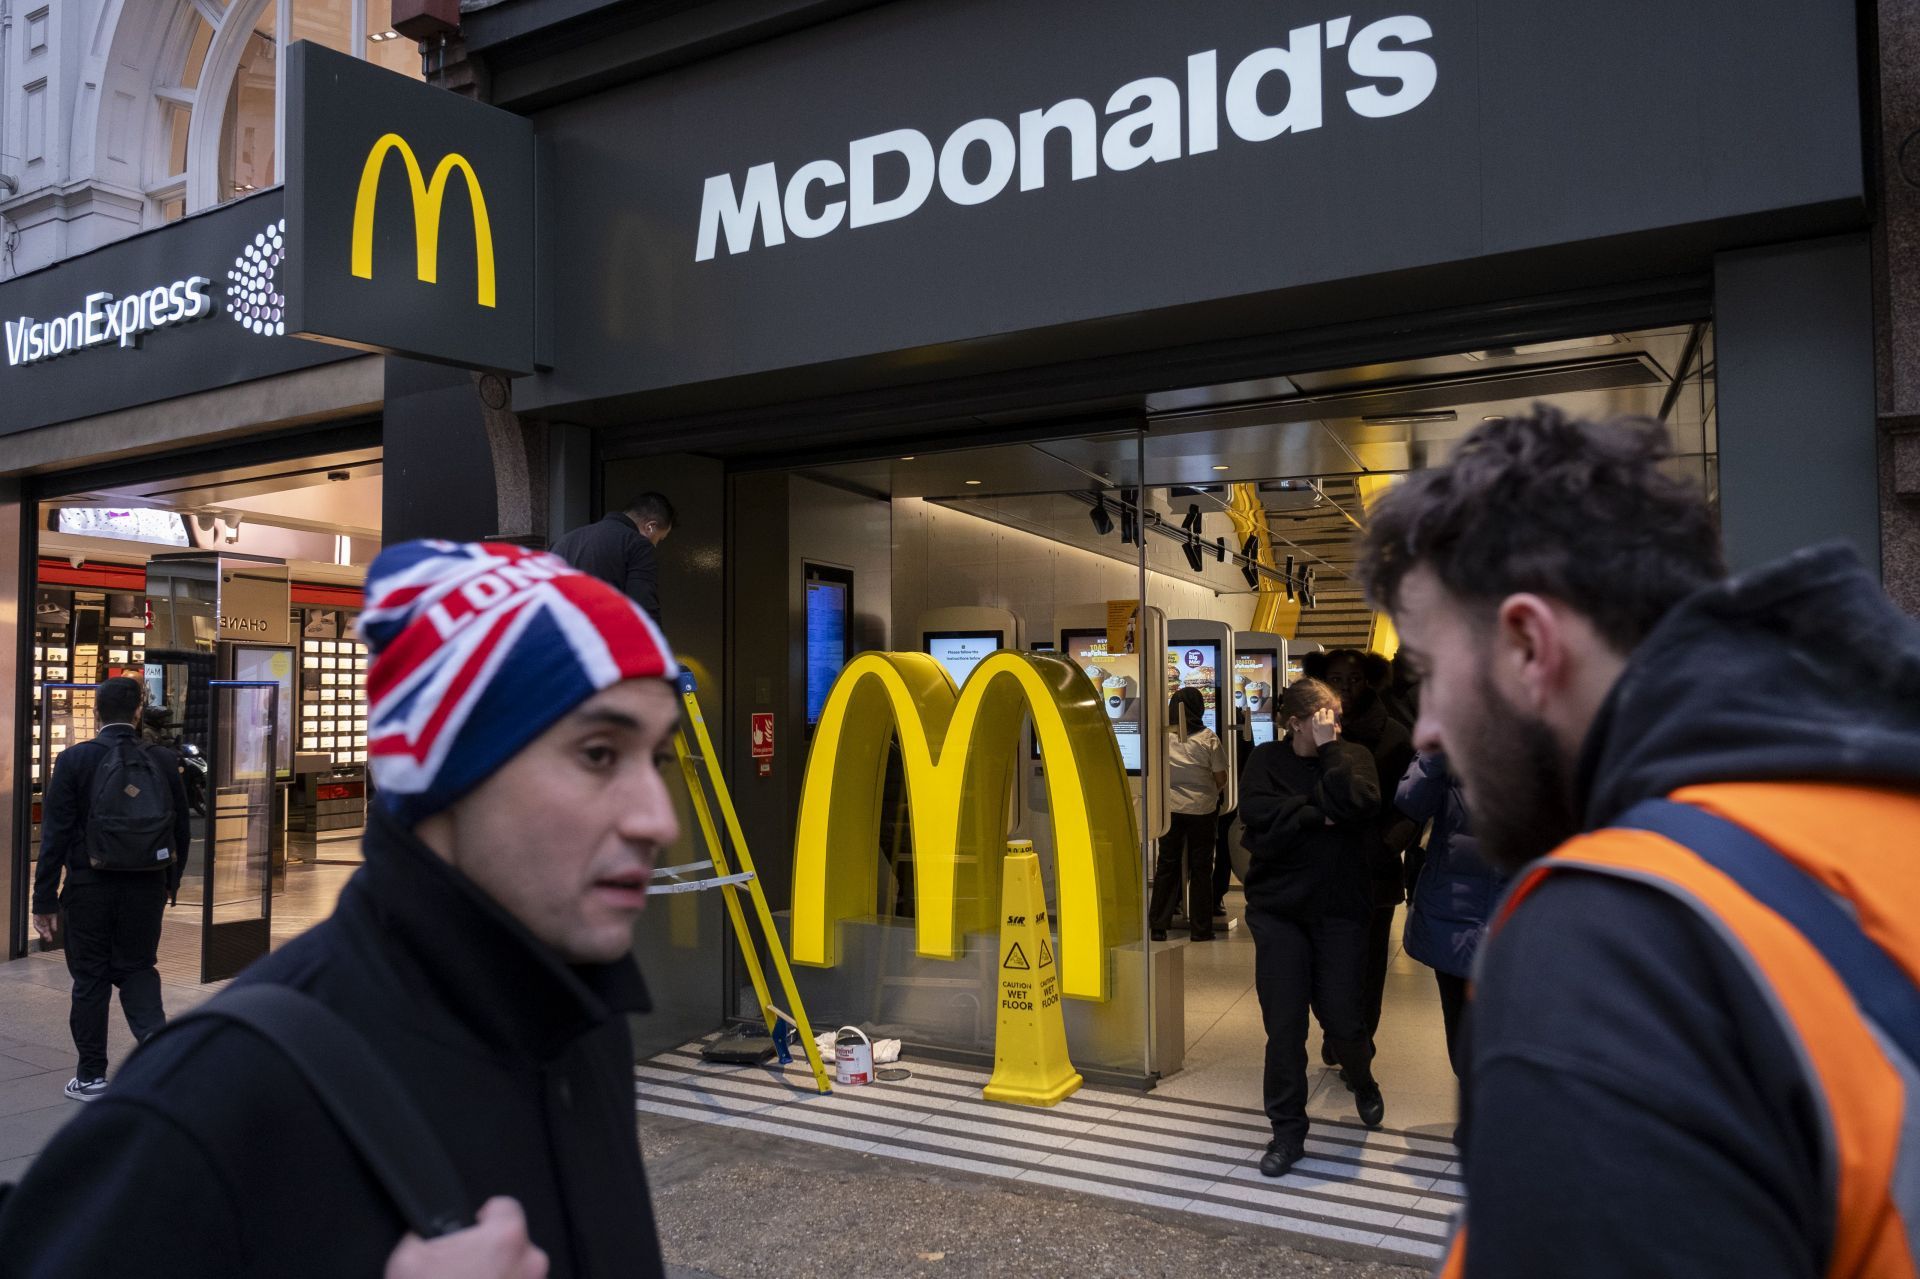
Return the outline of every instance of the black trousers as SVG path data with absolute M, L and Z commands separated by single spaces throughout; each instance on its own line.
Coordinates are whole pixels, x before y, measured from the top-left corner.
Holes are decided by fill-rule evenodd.
M 1216 914 L 1223 913 L 1225 897 L 1230 886 L 1232 871 L 1230 844 L 1236 811 L 1220 814 L 1217 823 L 1215 854 L 1212 887 L 1212 903 Z
M 1468 980 L 1464 978 L 1436 970 L 1435 975 L 1441 1001 L 1448 1057 L 1457 1080 L 1460 1076 L 1460 1063 L 1466 1047 L 1463 1035 L 1463 1022 L 1468 999 Z
M 76 1075 L 84 1081 L 106 1076 L 109 1008 L 112 988 L 119 988 L 122 1010 L 136 1041 L 142 1041 L 166 1023 L 156 959 L 167 892 L 165 872 L 127 872 L 67 887 L 61 897 L 66 960 L 73 982 L 69 1025 L 78 1056 Z
M 1217 814 L 1211 812 L 1197 814 L 1171 813 L 1169 833 L 1160 840 L 1149 908 L 1150 929 L 1163 931 L 1169 926 L 1179 902 L 1183 878 L 1187 887 L 1187 916 L 1191 932 L 1204 936 L 1211 933 L 1213 867 Z
M 1392 931 L 1396 905 L 1374 906 L 1367 925 L 1365 967 L 1364 1006 L 1366 1027 L 1369 1037 L 1376 1036 L 1381 1018 L 1385 982 L 1390 962 Z
M 1335 1059 L 1357 1085 L 1370 1081 L 1373 1046 L 1365 1024 L 1363 991 L 1368 920 L 1333 916 L 1296 917 L 1268 912 L 1249 902 L 1245 920 L 1255 943 L 1255 979 L 1265 1030 L 1264 1106 L 1276 1139 L 1285 1143 L 1303 1142 L 1308 1128 L 1305 1106 L 1308 1097 L 1306 1044 L 1309 1006 L 1318 1018 Z

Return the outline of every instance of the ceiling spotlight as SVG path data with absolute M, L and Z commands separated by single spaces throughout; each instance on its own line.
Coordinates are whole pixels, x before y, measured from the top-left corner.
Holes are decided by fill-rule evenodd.
M 1203 553 L 1200 547 L 1193 542 L 1189 541 L 1182 546 L 1183 553 L 1191 570 L 1197 574 L 1203 571 Z
M 1258 571 L 1252 563 L 1242 563 L 1241 572 L 1250 589 L 1258 589 L 1260 581 L 1260 576 Z
M 1225 472 L 1231 468 L 1227 465 L 1215 465 L 1211 468 L 1216 472 Z
M 1114 521 L 1107 507 L 1104 495 L 1094 494 L 1094 504 L 1089 513 L 1091 521 L 1098 535 L 1103 536 L 1110 534 L 1114 528 Z
M 1198 504 L 1190 504 L 1182 522 L 1182 529 L 1190 533 L 1196 533 L 1200 531 L 1202 524 L 1202 516 Z
M 899 461 L 906 462 L 911 462 L 916 460 L 915 456 L 910 455 L 901 457 Z
M 1482 421 L 1487 423 L 1506 421 L 1505 415 L 1486 415 L 1482 417 Z
M 1288 555 L 1285 562 L 1284 581 L 1286 597 L 1291 602 L 1295 599 L 1294 582 L 1294 556 Z
M 965 481 L 966 486 L 980 486 L 983 482 L 977 479 L 970 479 Z

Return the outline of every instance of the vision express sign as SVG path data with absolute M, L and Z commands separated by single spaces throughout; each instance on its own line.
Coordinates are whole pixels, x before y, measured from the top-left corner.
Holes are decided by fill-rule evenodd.
M 1051 358 L 1029 337 L 1095 321 L 1128 324 L 1236 298 L 1270 330 L 1313 326 L 1316 314 L 1284 303 L 1285 291 L 1815 209 L 1788 234 L 1861 216 L 1863 185 L 1853 8 L 1826 0 L 1695 0 L 1672 6 L 1563 4 L 1526 0 L 1214 0 L 899 0 L 540 113 L 535 119 L 557 165 L 555 369 L 516 389 L 516 405 L 537 408 L 871 357 L 883 377 L 898 353 L 1007 339 L 1019 360 Z M 1195 341 L 1188 324 L 1168 322 L 1163 341 Z M 1527 292 L 1562 286 L 1521 272 Z
M 287 228 L 295 253 L 285 319 L 288 331 L 343 346 L 522 374 L 533 369 L 534 263 L 533 128 L 527 119 L 477 103 L 312 43 L 300 41 L 287 50 Z
M 0 285 L 0 321 L 4 321 L 5 351 L 0 367 L 0 435 L 96 415 L 324 364 L 352 354 L 288 338 L 281 315 L 287 251 L 281 190 L 271 190 L 111 244 Z

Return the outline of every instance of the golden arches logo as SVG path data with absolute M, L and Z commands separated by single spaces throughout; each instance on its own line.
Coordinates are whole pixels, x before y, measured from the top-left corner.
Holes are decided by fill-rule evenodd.
M 491 308 L 496 305 L 496 282 L 493 239 L 482 187 L 469 161 L 455 152 L 442 157 L 428 181 L 410 144 L 396 133 L 387 133 L 377 140 L 365 161 L 356 196 L 351 248 L 351 273 L 358 278 L 373 279 L 373 234 L 379 179 L 389 152 L 398 152 L 408 175 L 415 224 L 417 277 L 422 282 L 437 283 L 438 243 L 444 198 L 450 177 L 457 171 L 465 181 L 471 201 L 475 231 L 479 305 Z
M 999 933 L 1000 871 L 1014 770 L 1025 765 L 1024 727 L 1030 714 L 1043 758 L 1054 834 L 1063 994 L 1101 1001 L 1111 996 L 1109 949 L 1139 939 L 1142 877 L 1133 799 L 1109 719 L 1096 689 L 1076 665 L 1058 656 L 1001 651 L 984 659 L 958 691 L 940 661 L 921 653 L 868 653 L 849 662 L 829 696 L 809 754 L 796 837 L 792 935 L 794 961 L 820 966 L 836 964 L 838 924 L 874 913 L 878 891 L 879 803 L 890 744 L 898 732 L 914 839 L 917 953 L 954 959 L 964 952 L 967 933 Z

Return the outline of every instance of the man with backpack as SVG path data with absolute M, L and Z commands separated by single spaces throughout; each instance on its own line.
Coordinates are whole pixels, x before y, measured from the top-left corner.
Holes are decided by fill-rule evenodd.
M 1920 1264 L 1920 985 L 1920 634 L 1847 548 L 1811 548 L 1729 579 L 1706 495 L 1672 473 L 1666 429 L 1654 421 L 1582 422 L 1546 408 L 1488 422 L 1460 441 L 1446 466 L 1410 476 L 1370 511 L 1362 569 L 1373 601 L 1389 610 L 1421 679 L 1415 744 L 1459 772 L 1485 860 L 1513 878 L 1478 947 L 1461 1072 L 1467 1216 L 1442 1273 L 1452 1279 L 1502 1276 L 1849 1279 L 1915 1274 Z
M 104 1097 L 69 1122 L 0 1205 L 0 1270 L 22 1279 L 139 1274 L 147 1279 L 240 1275 L 487 1279 L 617 1275 L 657 1279 L 664 1273 L 637 1136 L 630 1017 L 650 1006 L 631 948 L 657 854 L 679 836 L 664 773 L 679 718 L 678 667 L 661 634 L 637 603 L 553 556 L 510 545 L 414 541 L 387 547 L 370 567 L 359 631 L 368 646 L 369 755 L 379 793 L 363 839 L 364 860 L 326 921 L 246 969 L 229 988 L 143 1043 Z
M 190 828 L 183 780 L 170 754 L 145 742 L 137 730 L 145 699 L 141 683 L 119 675 L 100 683 L 94 699 L 99 735 L 64 751 L 56 761 L 44 799 L 41 850 L 33 892 L 32 925 L 44 943 L 64 932 L 65 958 L 73 981 L 70 1027 L 78 1058 L 75 1076 L 65 1087 L 66 1096 L 88 1103 L 106 1092 L 109 1005 L 113 988 L 119 989 L 122 1009 L 136 1041 L 143 1041 L 166 1023 L 156 959 L 165 906 L 175 896 L 189 853 Z

